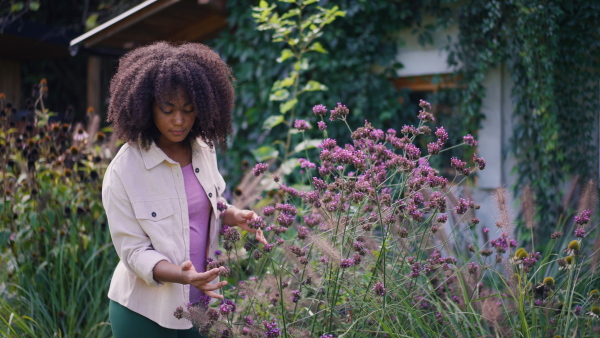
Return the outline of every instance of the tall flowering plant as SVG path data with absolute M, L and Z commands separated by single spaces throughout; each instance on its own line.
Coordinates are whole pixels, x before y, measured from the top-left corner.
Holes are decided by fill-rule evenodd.
M 469 162 L 453 157 L 450 164 L 456 169 L 456 176 L 446 178 L 429 165 L 430 158 L 443 152 L 448 135 L 442 126 L 432 131 L 426 124 L 434 119 L 429 102 L 421 101 L 418 126 L 406 125 L 399 130 L 379 130 L 367 122 L 353 131 L 345 121 L 350 109 L 339 103 L 332 111 L 319 104 L 312 111 L 321 120 L 316 124 L 326 137 L 327 113 L 330 121 L 342 121 L 351 132 L 352 142 L 344 145 L 325 137 L 320 143 L 317 158 L 299 158 L 298 173 L 305 181 L 292 186 L 279 176 L 268 174 L 268 165 L 258 163 L 252 173 L 275 181 L 279 187 L 260 211 L 260 217 L 248 224 L 270 234 L 270 244 L 263 245 L 229 227 L 222 228 L 225 252 L 217 262 L 209 262 L 209 267 L 226 267 L 224 275 L 251 276 L 225 292 L 226 300 L 216 307 L 209 307 L 207 303 L 176 310 L 176 316 L 189 318 L 205 333 L 211 332 L 217 336 L 282 337 L 314 337 L 408 335 L 438 336 L 453 331 L 459 335 L 510 335 L 517 331 L 530 332 L 530 326 L 562 320 L 563 326 L 580 320 L 583 306 L 572 319 L 539 316 L 544 304 L 555 303 L 565 298 L 557 296 L 554 279 L 544 279 L 533 285 L 541 270 L 539 253 L 518 248 L 507 223 L 501 219 L 494 234 L 487 228 L 483 229 L 484 240 L 476 241 L 461 252 L 461 240 L 475 240 L 479 221 L 473 214 L 479 205 L 467 198 L 454 197 L 461 181 L 486 167 L 485 160 L 475 154 Z M 414 145 L 417 137 L 428 137 L 431 141 L 425 150 Z M 304 133 L 310 130 L 307 122 L 299 120 L 294 124 Z M 462 145 L 475 146 L 478 142 L 467 134 Z M 566 264 L 546 256 L 544 266 Z M 557 277 L 563 285 L 573 277 Z M 510 313 L 520 313 L 521 317 L 511 318 Z M 584 230 L 575 230 L 579 240 Z M 536 323 L 532 322 L 533 316 L 543 318 Z M 507 330 L 504 322 L 512 324 Z M 584 214 L 577 221 L 584 222 Z

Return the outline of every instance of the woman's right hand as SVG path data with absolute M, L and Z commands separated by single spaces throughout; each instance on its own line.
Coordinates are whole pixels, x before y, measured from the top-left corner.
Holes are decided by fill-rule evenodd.
M 214 284 L 208 284 L 212 281 L 219 276 L 219 268 L 215 268 L 205 272 L 201 273 L 197 272 L 191 261 L 188 260 L 181 265 L 181 276 L 184 283 L 193 286 L 202 291 L 208 296 L 213 298 L 224 299 L 224 296 L 212 291 L 219 289 L 224 286 L 228 284 L 225 280 L 218 283 Z

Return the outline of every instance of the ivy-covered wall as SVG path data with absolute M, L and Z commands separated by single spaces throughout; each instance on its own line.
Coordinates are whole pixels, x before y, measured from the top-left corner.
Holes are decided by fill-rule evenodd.
M 398 30 L 408 27 L 417 27 L 422 21 L 423 13 L 432 13 L 442 18 L 451 13 L 436 5 L 438 1 L 362 1 L 342 0 L 338 1 L 320 1 L 319 5 L 326 7 L 337 5 L 346 12 L 346 16 L 328 25 L 324 35 L 317 40 L 330 52 L 326 54 L 307 54 L 309 69 L 304 73 L 306 77 L 324 83 L 330 90 L 323 92 L 315 92 L 302 97 L 297 108 L 297 118 L 309 118 L 312 114 L 311 107 L 321 103 L 331 108 L 341 101 L 351 109 L 350 122 L 354 125 L 362 124 L 367 119 L 382 128 L 402 125 L 415 118 L 415 110 L 400 104 L 398 100 L 400 95 L 390 80 L 395 77 L 395 71 L 402 66 L 396 59 L 398 48 Z M 241 175 L 241 164 L 243 160 L 254 162 L 249 150 L 257 144 L 267 144 L 281 138 L 287 129 L 279 125 L 267 136 L 260 128 L 266 117 L 278 112 L 278 103 L 269 101 L 270 88 L 275 80 L 283 78 L 291 68 L 289 63 L 276 63 L 283 46 L 271 42 L 270 33 L 256 30 L 256 25 L 252 17 L 248 1 L 238 0 L 228 0 L 230 30 L 221 34 L 215 39 L 209 42 L 232 67 L 237 80 L 237 100 L 234 114 L 237 128 L 227 158 L 222 160 L 229 182 L 235 182 Z M 434 27 L 422 27 L 420 32 L 425 42 L 428 38 L 426 33 Z M 278 4 L 283 12 L 288 4 Z M 249 145 L 247 140 L 259 140 Z M 340 136 L 332 131 L 334 137 Z M 259 1 L 252 1 L 255 6 Z
M 588 1 L 523 1 L 519 0 L 421 1 L 324 1 L 318 3 L 325 7 L 336 5 L 346 12 L 346 16 L 332 23 L 319 40 L 330 54 L 309 56 L 310 66 L 306 76 L 325 84 L 330 90 L 304 96 L 298 107 L 298 118 L 309 117 L 311 105 L 320 104 L 331 106 L 340 101 L 351 108 L 351 123 L 357 124 L 366 119 L 383 128 L 410 123 L 414 115 L 414 107 L 398 102 L 402 94 L 390 83 L 402 65 L 397 57 L 401 39 L 397 32 L 409 29 L 422 44 L 431 43 L 434 32 L 442 33 L 452 25 L 458 25 L 458 36 L 449 46 L 448 64 L 456 69 L 458 89 L 444 92 L 449 102 L 454 102 L 461 129 L 465 133 L 480 130 L 482 118 L 482 100 L 487 96 L 484 81 L 491 70 L 505 66 L 512 82 L 512 117 L 513 130 L 510 143 L 505 145 L 505 151 L 511 151 L 517 162 L 514 172 L 517 184 L 513 187 L 517 198 L 523 186 L 528 185 L 533 189 L 540 224 L 554 222 L 563 211 L 562 190 L 565 182 L 576 174 L 585 179 L 598 177 L 598 153 L 594 142 L 599 108 L 600 38 L 600 3 Z M 269 101 L 270 87 L 274 81 L 285 76 L 290 65 L 276 62 L 281 46 L 271 43 L 269 33 L 257 31 L 246 1 L 228 0 L 230 30 L 209 43 L 216 48 L 232 67 L 237 80 L 238 98 L 235 113 L 237 127 L 227 159 L 223 163 L 230 183 L 241 177 L 242 160 L 253 161 L 249 151 L 252 145 L 269 143 L 281 137 L 285 127 L 267 134 L 260 129 L 263 119 L 277 111 L 277 105 Z M 249 146 L 247 139 L 258 140 Z M 425 23 L 424 16 L 433 17 Z

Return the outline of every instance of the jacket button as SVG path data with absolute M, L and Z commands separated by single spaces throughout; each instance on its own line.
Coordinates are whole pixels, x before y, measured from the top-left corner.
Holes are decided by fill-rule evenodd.
M 199 173 L 199 168 L 195 168 L 195 172 L 198 173 Z
M 209 198 L 212 198 L 212 193 L 210 193 L 208 194 Z
M 152 217 L 156 217 L 157 216 L 156 212 L 152 212 L 151 216 L 152 214 Z

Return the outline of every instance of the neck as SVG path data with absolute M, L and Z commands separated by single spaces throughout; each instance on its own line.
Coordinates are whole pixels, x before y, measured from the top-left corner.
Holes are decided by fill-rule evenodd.
M 157 142 L 157 146 L 171 159 L 179 163 L 182 167 L 187 165 L 191 163 L 192 151 L 191 143 L 187 140 L 176 143 L 166 144 L 162 144 Z

